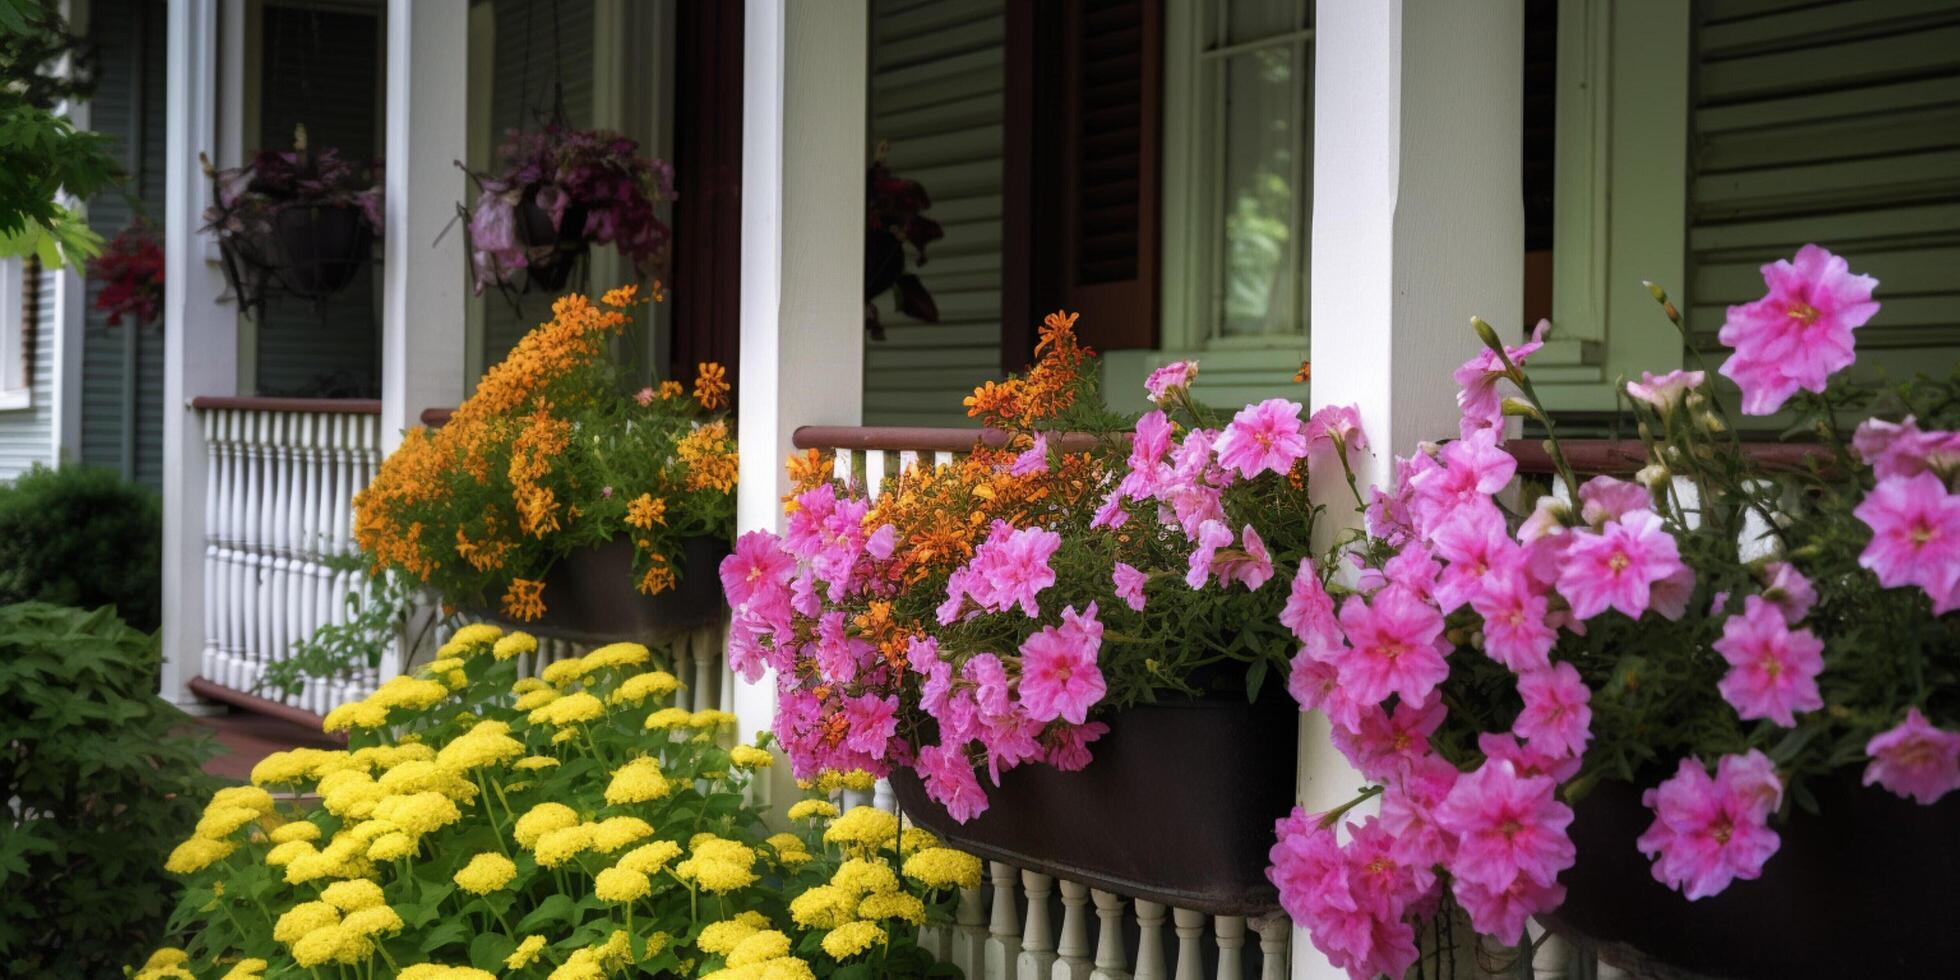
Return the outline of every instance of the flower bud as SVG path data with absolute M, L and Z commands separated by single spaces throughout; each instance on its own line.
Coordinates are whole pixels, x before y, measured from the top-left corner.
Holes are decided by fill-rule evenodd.
M 1502 400 L 1502 414 L 1508 417 L 1522 417 L 1543 421 L 1544 417 L 1537 408 L 1522 399 L 1507 397 Z
M 1705 412 L 1700 417 L 1701 424 L 1706 431 L 1713 434 L 1720 434 L 1727 431 L 1727 427 L 1717 415 L 1711 412 Z
M 1645 421 L 1641 421 L 1637 427 L 1637 432 L 1640 439 L 1644 442 L 1651 442 L 1654 437 L 1651 427 Z
M 1496 351 L 1502 352 L 1503 345 L 1495 330 L 1485 321 L 1481 317 L 1473 316 L 1470 321 L 1473 329 L 1486 346 Z
M 1636 473 L 1636 480 L 1648 487 L 1651 491 L 1658 492 L 1672 479 L 1671 471 L 1664 465 L 1657 462 L 1644 467 Z

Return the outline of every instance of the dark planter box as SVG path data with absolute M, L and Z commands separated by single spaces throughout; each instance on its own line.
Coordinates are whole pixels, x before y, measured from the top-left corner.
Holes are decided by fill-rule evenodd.
M 646 641 L 710 625 L 720 620 L 727 609 L 718 578 L 718 565 L 731 549 L 721 538 L 705 536 L 684 539 L 678 569 L 681 577 L 675 588 L 652 597 L 636 591 L 631 541 L 621 538 L 562 557 L 546 574 L 542 599 L 547 609 L 541 619 L 515 626 L 525 631 L 585 643 Z M 478 612 L 483 618 L 504 621 L 500 613 Z
M 584 207 L 579 205 L 568 206 L 556 231 L 552 229 L 549 213 L 536 203 L 536 188 L 526 192 L 517 211 L 518 229 L 526 245 L 533 247 L 553 246 L 552 257 L 542 263 L 533 257 L 527 268 L 527 288 L 556 293 L 565 287 L 579 260 L 586 254 L 588 247 L 583 231 L 587 215 Z
M 1789 820 L 1777 829 L 1782 844 L 1756 881 L 1736 881 L 1718 895 L 1691 902 L 1657 882 L 1634 840 L 1650 826 L 1652 813 L 1640 804 L 1641 788 L 1618 782 L 1603 783 L 1576 805 L 1571 834 L 1578 851 L 1577 863 L 1559 878 L 1569 889 L 1566 902 L 1547 922 L 1549 928 L 1598 947 L 1602 958 L 1642 977 L 1670 980 L 1681 978 L 1910 977 L 1953 976 L 1960 968 L 1960 933 L 1952 919 L 1960 904 L 1960 793 L 1925 807 L 1878 789 L 1859 787 L 1855 773 L 1809 784 L 1822 812 L 1813 814 L 1792 806 Z
M 274 237 L 283 255 L 283 265 L 278 270 L 281 281 L 295 295 L 314 300 L 325 299 L 346 288 L 362 268 L 371 262 L 373 232 L 359 208 L 348 206 L 292 207 L 279 211 L 274 218 Z
M 1070 773 L 1033 763 L 1003 773 L 1000 787 L 989 787 L 990 809 L 962 826 L 925 795 L 923 784 L 908 768 L 895 771 L 890 782 L 907 817 L 955 846 L 978 856 L 1099 888 L 1215 915 L 1259 915 L 1278 909 L 1277 892 L 1265 876 L 1276 821 L 1292 810 L 1295 794 L 1298 709 L 1283 693 L 1252 704 L 1226 697 L 1135 706 L 1104 718 L 1112 730 L 1091 747 L 1094 759 L 1084 771 Z

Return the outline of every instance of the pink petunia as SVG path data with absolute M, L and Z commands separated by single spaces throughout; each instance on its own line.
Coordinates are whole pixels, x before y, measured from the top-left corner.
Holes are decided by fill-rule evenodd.
M 1572 664 L 1562 662 L 1551 666 L 1531 671 L 1520 676 L 1517 685 L 1524 707 L 1514 722 L 1513 731 L 1536 749 L 1555 755 L 1581 756 L 1591 738 L 1590 691 Z
M 1913 417 L 1909 416 L 1898 424 L 1872 418 L 1859 424 L 1852 441 L 1852 448 L 1859 458 L 1873 467 L 1874 476 L 1881 481 L 1893 476 L 1910 477 L 1930 470 L 1944 478 L 1950 478 L 1960 467 L 1960 433 L 1920 430 Z
M 1797 625 L 1807 616 L 1817 599 L 1817 593 L 1808 579 L 1792 563 L 1777 561 L 1766 564 L 1762 570 L 1765 581 L 1763 598 L 1777 607 L 1790 625 Z
M 1744 612 L 1724 620 L 1722 637 L 1711 645 L 1731 666 L 1717 687 L 1743 720 L 1767 718 L 1787 728 L 1795 725 L 1794 712 L 1817 710 L 1824 705 L 1815 680 L 1823 668 L 1823 642 L 1807 629 L 1791 630 L 1780 608 L 1755 595 L 1745 597 Z
M 1009 468 L 1009 475 L 1017 477 L 1023 477 L 1045 473 L 1049 470 L 1047 438 L 1046 433 L 1038 433 L 1034 438 L 1033 444 L 1015 458 Z
M 1293 579 L 1287 601 L 1280 614 L 1280 622 L 1291 630 L 1311 655 L 1318 657 L 1328 655 L 1340 644 L 1339 625 L 1332 600 L 1326 591 L 1310 558 L 1303 557 Z
M 1062 627 L 1046 627 L 1023 642 L 1020 649 L 1022 661 L 1019 691 L 1022 705 L 1031 719 L 1044 722 L 1060 717 L 1075 725 L 1085 724 L 1088 709 L 1101 700 L 1106 691 L 1105 680 L 1097 664 L 1103 626 L 1096 620 L 1097 608 L 1093 601 L 1080 616 L 1072 606 L 1064 610 Z
M 1196 546 L 1188 558 L 1187 585 L 1193 589 L 1202 588 L 1210 575 L 1218 549 L 1230 545 L 1234 535 L 1218 520 L 1206 520 L 1199 525 L 1194 540 Z
M 1520 569 L 1506 569 L 1489 577 L 1471 601 L 1472 609 L 1483 618 L 1484 651 L 1490 657 L 1515 672 L 1523 672 L 1548 666 L 1548 654 L 1557 641 L 1557 631 L 1548 622 L 1549 600 Z
M 1454 861 L 1456 838 L 1435 822 L 1435 811 L 1461 776 L 1456 768 L 1438 756 L 1430 755 L 1415 760 L 1404 767 L 1398 778 L 1387 783 L 1381 797 L 1381 818 L 1383 827 L 1395 836 L 1394 853 L 1397 859 L 1414 868 L 1428 869 Z
M 1364 777 L 1376 782 L 1386 782 L 1397 777 L 1407 766 L 1429 754 L 1429 737 L 1445 719 L 1447 712 L 1440 700 L 1421 707 L 1401 701 L 1391 713 L 1376 704 L 1360 709 L 1357 726 L 1350 728 L 1336 726 L 1332 731 L 1332 742 Z
M 1522 942 L 1526 920 L 1532 916 L 1558 908 L 1565 901 L 1566 887 L 1554 881 L 1543 882 L 1520 876 L 1506 888 L 1494 889 L 1473 880 L 1458 878 L 1453 882 L 1452 891 L 1476 931 L 1505 944 L 1515 945 Z
M 719 576 L 730 607 L 741 607 L 760 597 L 765 607 L 779 600 L 784 604 L 788 602 L 787 584 L 797 570 L 795 559 L 781 548 L 781 539 L 771 532 L 759 530 L 745 533 L 740 536 L 732 553 L 722 560 L 719 567 Z
M 1730 307 L 1717 339 L 1735 351 L 1720 372 L 1736 381 L 1744 393 L 1743 412 L 1753 415 L 1771 415 L 1796 388 L 1822 393 L 1830 375 L 1850 365 L 1855 360 L 1853 331 L 1865 324 L 1880 308 L 1871 295 L 1879 281 L 1869 276 L 1850 274 L 1847 261 L 1814 244 L 1804 246 L 1792 261 L 1780 260 L 1761 267 L 1768 294 L 1752 303 Z
M 915 770 L 923 780 L 929 797 L 943 806 L 951 817 L 962 824 L 983 813 L 989 807 L 989 802 L 964 751 L 959 745 L 943 743 L 920 749 L 915 764 Z
M 1480 429 L 1502 429 L 1502 395 L 1497 385 L 1508 378 L 1507 370 L 1494 350 L 1484 348 L 1454 371 L 1453 378 L 1461 388 L 1456 397 L 1461 411 L 1460 434 L 1467 438 Z M 1505 353 L 1513 365 L 1521 368 L 1529 356 L 1541 348 L 1550 324 L 1548 320 L 1540 320 L 1529 340 L 1521 345 L 1505 347 Z
M 1898 725 L 1873 737 L 1865 747 L 1870 760 L 1863 774 L 1863 786 L 1877 784 L 1899 796 L 1912 798 L 1922 805 L 1929 805 L 1960 786 L 1960 734 L 1935 727 L 1915 708 L 1909 708 L 1905 720 Z
M 1351 729 L 1358 725 L 1362 707 L 1340 683 L 1338 668 L 1332 663 L 1319 659 L 1303 648 L 1292 659 L 1286 687 L 1303 711 L 1321 710 L 1335 727 Z
M 1960 605 L 1960 541 L 1960 496 L 1948 493 L 1939 478 L 1928 471 L 1909 477 L 1894 476 L 1881 480 L 1852 513 L 1873 531 L 1873 537 L 1859 557 L 1859 565 L 1873 571 L 1884 588 L 1918 585 L 1932 597 L 1935 614 L 1942 614 Z
M 1083 725 L 1049 726 L 1042 736 L 1046 749 L 1043 760 L 1048 765 L 1058 770 L 1068 772 L 1079 771 L 1087 767 L 1092 760 L 1088 746 L 1109 732 L 1109 726 L 1100 722 L 1091 722 Z
M 1266 472 L 1285 474 L 1307 453 L 1307 440 L 1300 417 L 1302 406 L 1296 402 L 1275 398 L 1242 408 L 1225 428 L 1215 446 L 1220 465 L 1237 471 L 1241 477 L 1249 479 Z
M 1508 535 L 1502 515 L 1492 503 L 1458 507 L 1441 526 L 1432 530 L 1431 543 L 1434 554 L 1448 563 L 1441 571 L 1433 594 L 1444 613 L 1451 612 L 1470 602 L 1485 591 L 1495 572 L 1521 565 L 1524 559 L 1521 548 Z
M 1703 765 L 1694 758 L 1681 759 L 1676 775 L 1644 793 L 1641 802 L 1655 813 L 1655 820 L 1636 842 L 1639 851 L 1653 859 L 1653 877 L 1663 884 L 1681 891 L 1690 901 L 1720 893 L 1735 879 L 1751 880 L 1759 876 L 1763 865 L 1781 845 L 1778 835 L 1767 827 L 1770 803 L 1759 767 L 1731 767 L 1724 779 L 1711 779 Z M 1747 779 L 1735 778 L 1738 773 L 1747 774 Z
M 1520 743 L 1513 733 L 1484 732 L 1479 734 L 1477 741 L 1478 750 L 1488 759 L 1505 761 L 1520 776 L 1547 776 L 1561 785 L 1576 776 L 1584 761 L 1580 756 L 1550 754 L 1528 744 Z
M 1221 554 L 1213 560 L 1212 566 L 1222 585 L 1236 582 L 1245 586 L 1248 591 L 1255 591 L 1273 576 L 1273 568 L 1270 555 L 1255 528 L 1249 524 L 1242 529 L 1240 549 Z
M 1457 836 L 1457 854 L 1451 869 L 1457 878 L 1471 881 L 1493 892 L 1508 890 L 1519 878 L 1547 885 L 1574 862 L 1576 850 L 1566 830 L 1574 817 L 1570 808 L 1556 799 L 1556 783 L 1547 776 L 1519 776 L 1508 761 L 1489 759 L 1475 771 L 1461 776 L 1436 812 L 1438 824 Z
M 1367 450 L 1368 442 L 1360 419 L 1358 407 L 1352 405 L 1342 406 L 1328 405 L 1314 412 L 1308 422 L 1306 429 L 1309 456 L 1320 459 L 1323 454 L 1345 454 L 1345 458 L 1350 466 L 1358 460 L 1359 454 Z
M 1113 568 L 1112 577 L 1115 594 L 1127 604 L 1133 611 L 1142 612 L 1145 607 L 1146 600 L 1144 587 L 1149 578 L 1147 574 L 1124 562 L 1116 561 Z
M 874 758 L 884 758 L 890 741 L 896 733 L 898 700 L 893 696 L 881 696 L 869 693 L 844 699 L 844 716 L 849 721 L 848 735 L 845 744 L 850 750 L 867 754 Z
M 1580 517 L 1585 524 L 1598 528 L 1617 520 L 1633 510 L 1653 510 L 1651 493 L 1645 486 L 1605 476 L 1596 476 L 1580 487 L 1579 495 L 1581 504 Z
M 1635 619 L 1648 609 L 1652 584 L 1684 570 L 1674 538 L 1663 529 L 1660 519 L 1650 511 L 1635 509 L 1598 532 L 1574 531 L 1564 553 L 1564 564 L 1557 581 L 1558 590 L 1570 603 L 1573 615 L 1581 620 L 1589 619 L 1612 607 Z
M 970 597 L 985 611 L 999 612 L 1018 605 L 1023 614 L 1031 618 L 1039 616 L 1038 594 L 1056 581 L 1049 560 L 1060 546 L 1060 534 L 1041 528 L 1017 529 L 1003 521 L 995 521 L 987 539 L 977 548 L 967 564 L 955 572 L 957 583 L 949 577 L 948 598 L 953 614 L 949 619 L 946 606 L 940 609 L 940 621 L 944 624 L 957 618 L 961 593 Z
M 1677 369 L 1658 376 L 1644 370 L 1640 381 L 1626 383 L 1626 391 L 1630 397 L 1648 404 L 1664 417 L 1672 412 L 1682 401 L 1688 391 L 1697 389 L 1705 382 L 1705 373 L 1701 371 L 1688 371 Z
M 1146 391 L 1152 401 L 1161 405 L 1166 403 L 1174 393 L 1188 387 L 1198 372 L 1198 362 L 1179 360 L 1155 369 L 1147 377 L 1145 383 Z
M 1420 707 L 1449 672 L 1444 657 L 1451 648 L 1442 637 L 1444 621 L 1438 609 L 1401 586 L 1389 586 L 1365 602 L 1358 596 L 1350 597 L 1341 608 L 1339 620 L 1352 648 L 1337 654 L 1340 683 L 1359 704 L 1377 704 L 1393 693 Z
M 1516 460 L 1498 444 L 1498 430 L 1486 428 L 1445 445 L 1438 454 L 1440 466 L 1417 469 L 1408 479 L 1414 492 L 1413 510 L 1418 534 L 1426 534 L 1440 526 L 1456 508 L 1487 502 L 1490 496 L 1504 489 L 1515 475 Z
M 895 549 L 896 539 L 896 529 L 894 525 L 887 523 L 881 525 L 868 536 L 865 543 L 865 552 L 874 559 L 880 561 L 888 560 Z

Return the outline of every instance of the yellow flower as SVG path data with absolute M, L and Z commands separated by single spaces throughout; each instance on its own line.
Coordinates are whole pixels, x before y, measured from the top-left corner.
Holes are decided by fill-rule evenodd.
M 773 755 L 765 749 L 746 745 L 737 745 L 729 751 L 730 762 L 735 768 L 747 771 L 752 771 L 771 766 L 773 762 Z
M 528 720 L 533 724 L 550 724 L 561 728 L 590 721 L 605 715 L 604 703 L 590 693 L 580 691 L 562 696 L 528 714 Z
M 934 847 L 921 850 L 906 860 L 903 866 L 904 875 L 930 889 L 949 888 L 977 888 L 980 884 L 982 867 L 978 858 L 960 851 L 942 847 Z
M 655 829 L 644 820 L 631 816 L 615 816 L 591 825 L 594 850 L 610 854 L 635 841 L 652 835 Z
M 511 764 L 513 768 L 525 771 L 534 771 L 556 767 L 561 764 L 561 760 L 553 757 L 531 755 L 518 760 Z
M 870 894 L 861 901 L 856 913 L 863 918 L 873 920 L 898 919 L 914 925 L 923 925 L 926 916 L 924 904 L 918 897 L 906 893 L 893 891 Z
M 673 859 L 682 853 L 682 849 L 677 843 L 667 840 L 657 840 L 637 847 L 625 853 L 616 863 L 616 867 L 651 875 L 657 872 Z
M 303 820 L 296 820 L 282 825 L 269 833 L 268 839 L 276 844 L 298 841 L 316 841 L 321 835 L 321 830 L 316 824 Z
M 260 976 L 269 966 L 268 962 L 262 958 L 248 957 L 233 965 L 231 969 L 222 976 L 219 980 L 261 980 Z
M 825 884 L 809 888 L 791 900 L 789 910 L 796 924 L 807 929 L 832 929 L 853 919 L 858 899 L 849 892 L 833 885 Z
M 167 858 L 164 869 L 172 874 L 183 875 L 193 874 L 230 855 L 238 847 L 235 842 L 228 840 L 215 840 L 199 837 L 192 837 L 179 844 Z
M 547 687 L 527 691 L 521 694 L 512 705 L 513 709 L 522 712 L 529 712 L 534 711 L 558 699 L 561 695 L 557 690 Z
M 729 967 L 738 967 L 761 963 L 789 955 L 791 944 L 789 937 L 781 931 L 771 929 L 756 932 L 742 939 L 728 954 L 726 962 Z
M 607 803 L 615 805 L 652 801 L 663 798 L 671 792 L 671 785 L 662 773 L 658 761 L 649 757 L 641 757 L 630 762 L 616 770 L 604 793 Z
M 638 643 L 622 642 L 605 645 L 589 653 L 583 658 L 588 671 L 611 667 L 634 666 L 646 663 L 650 658 L 650 653 L 647 647 Z
M 675 866 L 674 871 L 681 879 L 696 881 L 705 891 L 722 894 L 751 885 L 757 878 L 752 869 L 755 858 L 755 851 L 737 842 L 714 838 L 700 841 L 691 846 L 691 856 Z
M 523 744 L 510 736 L 494 732 L 482 731 L 484 725 L 479 725 L 478 729 L 457 738 L 444 747 L 437 755 L 435 764 L 447 770 L 459 773 L 522 756 L 526 752 Z
M 188 954 L 185 950 L 175 947 L 161 947 L 153 952 L 140 969 L 145 971 L 166 969 L 180 966 L 188 960 Z
M 507 968 L 514 970 L 521 969 L 528 966 L 537 959 L 546 942 L 542 935 L 533 935 L 524 938 L 504 961 Z
M 617 903 L 629 903 L 645 896 L 650 892 L 650 882 L 646 873 L 614 867 L 601 870 L 595 878 L 594 895 L 602 901 Z
M 493 655 L 496 660 L 506 660 L 516 656 L 534 653 L 538 647 L 538 642 L 531 634 L 520 631 L 514 631 L 497 640 L 493 648 Z
M 370 702 L 390 708 L 400 707 L 415 710 L 425 709 L 446 699 L 450 693 L 449 688 L 441 682 L 404 675 L 399 675 L 382 684 L 369 698 Z
M 622 682 L 607 698 L 609 703 L 615 705 L 629 704 L 636 706 L 642 703 L 649 697 L 663 697 L 674 692 L 679 686 L 678 678 L 664 671 L 657 670 L 634 675 Z
M 369 858 L 379 861 L 389 861 L 405 858 L 417 850 L 417 841 L 408 835 L 399 831 L 393 831 L 376 838 L 367 849 L 366 854 Z
M 727 406 L 727 397 L 730 387 L 726 377 L 726 369 L 717 362 L 698 362 L 693 391 L 694 396 L 704 409 L 714 410 Z
M 310 968 L 324 964 L 339 957 L 349 938 L 349 934 L 337 924 L 320 927 L 306 934 L 291 945 L 291 954 L 298 965 L 304 968 Z
M 463 868 L 453 874 L 453 879 L 460 888 L 473 894 L 484 895 L 505 887 L 514 877 L 517 870 L 514 862 L 501 854 L 490 852 L 477 853 Z
M 569 657 L 544 666 L 539 676 L 544 682 L 561 688 L 582 677 L 592 669 L 583 657 Z
M 760 927 L 751 921 L 739 917 L 709 924 L 703 928 L 696 940 L 696 947 L 706 953 L 725 956 L 731 953 L 741 941 L 758 932 Z
M 838 819 L 825 831 L 824 840 L 829 843 L 846 843 L 872 847 L 895 841 L 898 835 L 898 819 L 894 814 L 867 806 L 856 806 Z
M 260 814 L 253 810 L 241 807 L 219 806 L 215 803 L 207 808 L 193 831 L 195 836 L 216 840 L 227 838 L 240 828 L 256 820 Z
M 274 808 L 274 800 L 270 793 L 256 786 L 245 785 L 225 787 L 213 793 L 208 808 L 235 807 L 251 810 L 259 814 L 270 814 Z
M 451 637 L 448 643 L 463 647 L 478 647 L 497 643 L 504 635 L 502 629 L 492 624 L 474 623 L 461 627 Z
M 343 912 L 351 912 L 383 904 L 385 900 L 381 887 L 373 881 L 364 879 L 333 882 L 321 891 L 321 899 Z
M 822 949 L 835 959 L 842 960 L 861 954 L 873 945 L 885 942 L 887 938 L 885 930 L 871 922 L 855 921 L 845 923 L 833 929 L 825 935 L 821 942 Z
M 517 820 L 512 835 L 519 845 L 533 849 L 545 834 L 558 830 L 578 825 L 579 818 L 576 812 L 564 804 L 553 802 L 545 802 L 537 805 Z
M 626 520 L 628 524 L 641 529 L 649 529 L 656 524 L 666 525 L 665 515 L 666 505 L 664 498 L 654 498 L 651 494 L 643 493 L 629 503 Z
M 396 976 L 396 980 L 496 980 L 495 974 L 470 967 L 426 963 L 413 965 L 403 968 Z
M 916 827 L 905 827 L 901 833 L 900 844 L 900 854 L 908 856 L 922 850 L 941 846 L 939 839 L 929 831 Z
M 362 936 L 371 936 L 396 933 L 404 928 L 404 924 L 398 913 L 390 906 L 383 904 L 378 904 L 348 912 L 342 923 L 343 927 Z
M 411 794 L 389 796 L 377 803 L 374 812 L 376 818 L 389 821 L 406 833 L 419 836 L 456 822 L 462 816 L 452 799 L 438 792 L 425 791 Z
M 322 727 L 324 731 L 333 732 L 354 729 L 375 729 L 386 725 L 388 710 L 386 706 L 365 700 L 347 702 L 336 707 L 324 717 Z
M 579 824 L 550 831 L 538 839 L 533 852 L 539 867 L 556 867 L 570 860 L 578 854 L 589 849 L 593 843 L 590 825 Z
M 791 805 L 787 813 L 788 818 L 792 820 L 835 818 L 839 812 L 838 808 L 828 800 L 816 799 L 803 799 Z
M 340 922 L 340 911 L 324 901 L 309 901 L 297 904 L 282 914 L 275 923 L 273 929 L 273 940 L 289 946 L 311 932 Z
M 263 859 L 265 864 L 274 867 L 284 867 L 299 856 L 316 854 L 317 851 L 312 842 L 303 840 L 291 840 L 278 843 L 269 850 Z
M 856 896 L 861 896 L 868 893 L 884 893 L 898 890 L 899 884 L 896 875 L 890 867 L 882 861 L 872 861 L 859 858 L 852 858 L 843 862 L 831 878 L 832 884 Z
M 647 717 L 644 723 L 644 728 L 649 730 L 662 729 L 668 729 L 685 726 L 690 722 L 691 714 L 687 710 L 676 707 L 669 707 L 654 712 Z

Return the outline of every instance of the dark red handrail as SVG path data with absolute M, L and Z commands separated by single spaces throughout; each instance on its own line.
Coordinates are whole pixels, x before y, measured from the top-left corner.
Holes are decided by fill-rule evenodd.
M 381 414 L 382 401 L 374 399 L 262 397 L 201 395 L 190 398 L 190 407 L 195 410 L 233 410 L 302 413 Z

